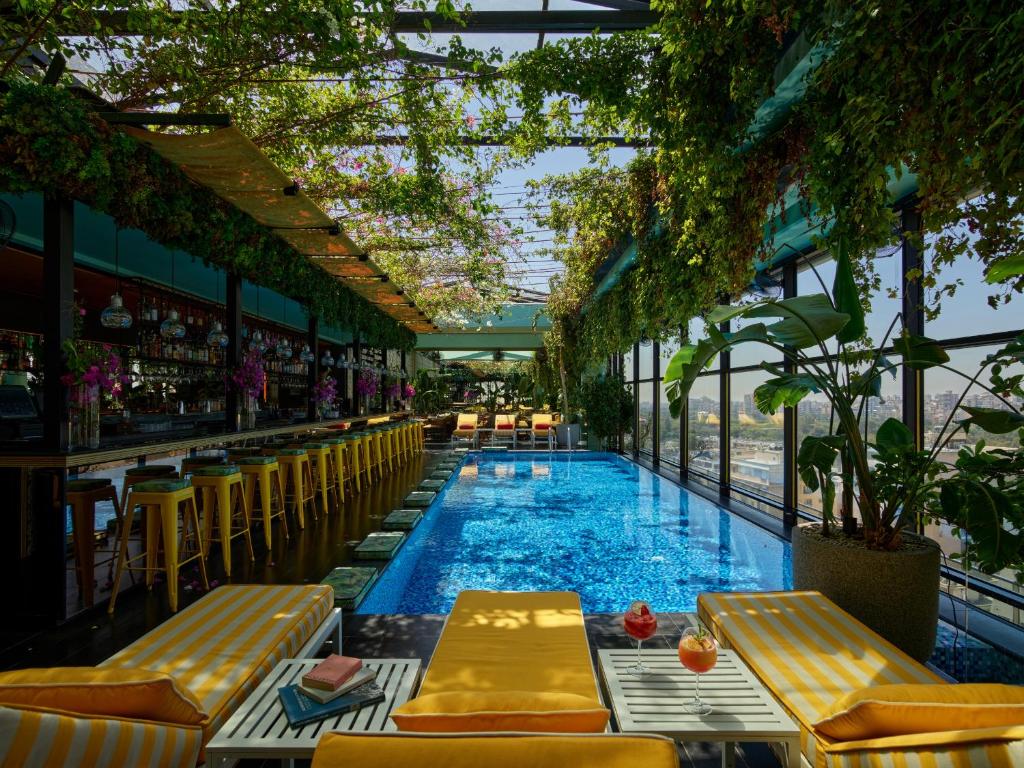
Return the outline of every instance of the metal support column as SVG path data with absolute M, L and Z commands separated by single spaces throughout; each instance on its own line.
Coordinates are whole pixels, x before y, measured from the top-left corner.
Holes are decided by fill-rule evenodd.
M 43 199 L 43 320 L 44 348 L 43 365 L 46 372 L 43 393 L 43 426 L 44 444 L 48 450 L 63 452 L 68 450 L 68 414 L 66 389 L 60 378 L 65 366 L 64 345 L 74 334 L 74 201 L 66 197 L 48 194 Z
M 906 329 L 911 334 L 924 335 L 924 315 L 923 260 L 921 251 L 922 221 L 920 210 L 913 204 L 904 208 L 901 213 L 901 223 L 902 267 L 901 272 L 902 294 L 902 312 Z M 924 436 L 924 372 L 903 367 L 902 373 L 903 420 L 913 435 L 918 449 L 923 448 Z
M 639 376 L 639 344 L 635 343 L 633 347 L 632 370 L 632 390 L 634 395 L 633 440 L 633 446 L 632 455 L 635 460 L 639 454 L 639 386 L 638 382 Z
M 243 320 L 242 277 L 229 271 L 226 275 L 226 331 L 228 338 L 225 360 L 229 371 L 238 367 L 242 361 L 242 332 Z M 226 431 L 231 432 L 239 431 L 240 425 L 239 417 L 240 403 L 239 394 L 235 386 L 228 384 L 226 388 L 225 411 Z
M 318 412 L 315 394 L 315 389 L 320 378 L 319 357 L 315 352 L 318 346 L 319 330 L 318 318 L 312 314 L 308 320 L 308 331 L 307 342 L 311 350 L 314 350 L 313 360 L 308 363 L 307 391 L 308 401 L 307 420 L 312 421 L 318 420 Z
M 361 415 L 361 397 L 358 392 L 357 380 L 361 372 L 362 354 L 362 345 L 359 334 L 357 332 L 354 336 L 353 346 L 354 354 L 353 383 L 353 387 L 351 399 L 352 405 L 352 413 L 355 415 Z
M 783 419 L 783 523 L 788 526 L 797 525 L 798 490 L 797 455 L 799 448 L 797 438 L 797 407 L 787 406 L 784 410 Z M 782 279 L 783 297 L 787 299 L 797 296 L 797 261 L 789 261 L 783 268 Z M 784 360 L 783 370 L 789 373 L 795 372 L 795 365 L 788 358 Z
M 731 388 L 730 375 L 731 361 L 731 352 L 723 351 L 719 356 L 720 365 L 719 396 L 720 421 L 719 428 L 719 492 L 726 497 L 729 493 L 731 479 L 730 474 L 731 467 L 730 456 Z M 720 325 L 719 329 L 724 333 L 730 332 L 730 325 L 728 321 Z
M 660 342 L 654 341 L 652 345 L 652 463 L 657 467 L 660 463 L 660 395 L 661 391 L 660 382 Z

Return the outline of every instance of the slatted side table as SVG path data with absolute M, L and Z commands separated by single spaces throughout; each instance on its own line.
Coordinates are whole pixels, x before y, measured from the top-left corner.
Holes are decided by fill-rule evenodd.
M 294 729 L 288 726 L 276 689 L 300 681 L 302 675 L 317 665 L 321 659 L 288 659 L 279 663 L 220 729 L 206 747 L 207 760 L 210 768 L 222 768 L 238 759 L 249 758 L 283 760 L 310 759 L 321 736 L 328 731 L 380 732 L 397 730 L 389 717 L 391 710 L 408 700 L 417 686 L 421 664 L 418 659 L 386 659 L 364 660 L 364 666 L 377 671 L 377 681 L 387 695 L 384 702 Z
M 785 745 L 788 768 L 800 768 L 800 732 L 797 725 L 733 650 L 719 649 L 718 661 L 713 671 L 700 675 L 700 698 L 714 709 L 709 715 L 694 715 L 685 711 L 683 705 L 694 697 L 695 676 L 680 664 L 677 651 L 670 649 L 651 649 L 643 651 L 643 662 L 652 672 L 641 676 L 630 675 L 625 669 L 636 661 L 636 649 L 599 650 L 599 666 L 611 698 L 611 705 L 621 733 L 656 733 L 686 742 L 717 742 L 722 744 L 722 765 L 727 768 L 735 764 L 735 742 L 773 742 Z

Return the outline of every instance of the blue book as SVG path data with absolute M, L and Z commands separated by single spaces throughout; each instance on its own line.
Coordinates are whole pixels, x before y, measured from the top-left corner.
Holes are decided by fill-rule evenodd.
M 299 686 L 294 684 L 279 688 L 278 693 L 285 714 L 291 728 L 299 728 L 310 723 L 351 712 L 365 706 L 379 703 L 385 701 L 385 694 L 376 682 L 370 681 L 346 694 L 325 703 L 321 703 L 303 694 Z

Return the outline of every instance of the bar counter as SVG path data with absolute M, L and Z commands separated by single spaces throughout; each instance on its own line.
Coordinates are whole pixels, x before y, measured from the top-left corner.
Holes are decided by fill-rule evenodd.
M 366 425 L 405 420 L 411 416 L 407 411 L 397 413 L 341 418 L 315 422 L 306 421 L 268 426 L 237 432 L 210 433 L 174 439 L 160 439 L 158 435 L 130 438 L 122 445 L 60 454 L 35 452 L 28 448 L 20 451 L 0 450 L 0 467 L 30 469 L 44 468 L 67 469 L 130 460 L 153 454 L 165 454 L 196 450 L 206 450 L 234 445 L 248 441 L 261 441 L 271 438 L 308 433 L 317 430 L 331 429 L 342 430 Z

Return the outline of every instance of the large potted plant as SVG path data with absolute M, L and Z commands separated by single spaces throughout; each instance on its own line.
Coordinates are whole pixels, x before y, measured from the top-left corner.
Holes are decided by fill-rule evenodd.
M 1020 478 L 1015 490 L 1005 488 L 1014 466 L 1021 466 L 1021 449 L 987 453 L 983 444 L 962 454 L 952 467 L 938 458 L 955 436 L 965 437 L 973 427 L 1001 435 L 1024 429 L 1024 418 L 1009 398 L 1021 396 L 1021 376 L 1002 377 L 1005 366 L 1024 360 L 1024 339 L 1018 339 L 987 358 L 973 377 L 948 366 L 949 357 L 936 341 L 906 332 L 897 316 L 878 348 L 892 347 L 894 356 L 857 348 L 864 335 L 865 321 L 848 254 L 840 247 L 833 293 L 718 307 L 707 315 L 707 338 L 679 350 L 669 364 L 664 380 L 672 414 L 677 417 L 694 382 L 719 353 L 740 344 L 762 344 L 787 361 L 785 368 L 763 362 L 761 367 L 772 376 L 754 391 L 755 405 L 767 415 L 797 404 L 812 392 L 825 396 L 832 407 L 829 433 L 804 437 L 797 454 L 798 476 L 810 490 L 822 492 L 822 522 L 801 525 L 792 532 L 794 587 L 819 590 L 849 612 L 920 661 L 930 657 L 937 627 L 940 549 L 936 543 L 909 530 L 928 517 L 948 522 L 966 532 L 972 565 L 991 572 L 1021 564 L 1022 527 Z M 967 380 L 967 386 L 929 450 L 922 450 L 907 427 L 895 418 L 881 423 L 872 441 L 867 430 L 868 400 L 880 396 L 882 377 L 895 376 L 900 366 L 914 372 L 940 367 Z M 1006 408 L 976 408 L 962 405 L 970 387 L 978 385 L 1000 400 Z M 733 333 L 721 332 L 717 325 L 736 318 L 756 321 Z M 984 512 L 971 516 L 958 507 L 968 499 L 985 502 Z M 986 370 L 991 374 L 988 386 L 980 381 Z
M 625 385 L 623 377 L 618 375 L 599 376 L 584 383 L 581 390 L 581 399 L 585 412 L 589 435 L 605 443 L 605 448 L 621 450 L 619 436 L 632 430 L 634 403 L 632 394 Z

